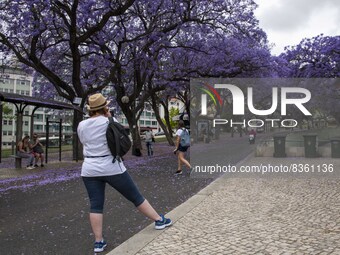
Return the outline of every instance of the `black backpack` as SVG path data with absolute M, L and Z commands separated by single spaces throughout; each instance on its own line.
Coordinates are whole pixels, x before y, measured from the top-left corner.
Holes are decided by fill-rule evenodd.
M 109 117 L 109 124 L 107 128 L 106 135 L 108 146 L 114 158 L 113 163 L 117 159 L 120 163 L 122 160 L 122 156 L 123 156 L 128 152 L 131 147 L 131 141 L 123 126 L 117 122 L 114 121 L 112 117 Z

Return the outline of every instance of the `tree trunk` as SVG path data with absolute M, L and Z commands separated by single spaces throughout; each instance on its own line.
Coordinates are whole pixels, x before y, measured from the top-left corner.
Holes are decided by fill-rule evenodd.
M 170 121 L 170 116 L 168 106 L 168 99 L 167 97 L 166 102 L 161 102 L 162 105 L 164 109 L 164 117 L 166 124 L 168 130 L 171 138 L 173 138 L 172 131 L 173 133 Z
M 141 139 L 137 124 L 137 120 L 132 118 L 128 119 L 128 117 L 127 117 L 129 125 L 129 127 L 131 131 L 131 135 L 133 140 L 132 149 L 132 155 L 137 156 L 142 156 L 141 149 L 142 151 L 142 146 Z
M 151 94 L 151 100 L 152 104 L 151 104 L 157 120 L 159 124 L 163 130 L 165 134 L 167 140 L 169 144 L 169 145 L 173 146 L 175 145 L 173 140 L 172 137 L 172 130 L 171 132 L 171 136 L 166 126 L 163 122 L 160 116 L 159 111 L 159 103 L 158 103 L 155 95 L 153 94 Z

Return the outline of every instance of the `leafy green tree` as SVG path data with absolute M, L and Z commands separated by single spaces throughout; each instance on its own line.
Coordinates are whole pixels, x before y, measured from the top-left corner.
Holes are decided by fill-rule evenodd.
M 4 104 L 2 105 L 3 117 L 5 119 L 13 119 L 16 117 L 13 114 L 13 110 L 7 105 L 9 104 Z
M 176 129 L 177 125 L 177 121 L 174 121 L 173 118 L 174 117 L 179 115 L 180 113 L 178 108 L 171 107 L 169 111 L 169 120 L 170 126 L 172 130 L 175 129 Z M 162 122 L 166 125 L 167 125 L 166 121 L 164 120 L 166 119 L 162 119 Z

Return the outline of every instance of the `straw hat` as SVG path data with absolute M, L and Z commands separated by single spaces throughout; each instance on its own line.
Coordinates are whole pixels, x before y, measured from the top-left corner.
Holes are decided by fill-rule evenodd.
M 91 95 L 88 99 L 88 105 L 86 106 L 88 110 L 93 111 L 98 110 L 105 107 L 106 106 L 110 103 L 101 93 Z

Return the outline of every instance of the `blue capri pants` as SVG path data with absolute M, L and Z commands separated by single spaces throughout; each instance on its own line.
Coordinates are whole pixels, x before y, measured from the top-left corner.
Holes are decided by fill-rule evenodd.
M 90 211 L 92 213 L 103 213 L 104 204 L 105 198 L 105 187 L 107 183 L 115 189 L 120 193 L 127 199 L 130 201 L 137 207 L 143 203 L 145 199 L 140 193 L 129 174 L 125 171 L 124 173 L 115 175 L 108 176 L 88 177 L 82 177 L 84 183 L 88 193 L 90 201 L 91 206 Z

